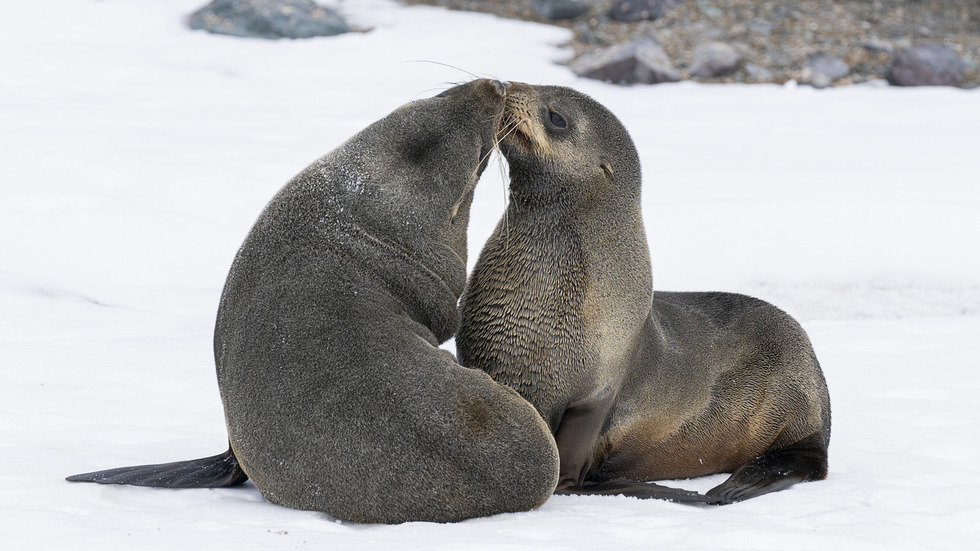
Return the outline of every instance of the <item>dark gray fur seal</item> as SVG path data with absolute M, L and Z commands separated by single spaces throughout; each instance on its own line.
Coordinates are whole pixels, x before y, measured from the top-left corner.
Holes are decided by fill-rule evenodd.
M 508 94 L 500 146 L 510 166 L 510 201 L 507 212 L 483 250 L 461 300 L 462 324 L 456 340 L 461 363 L 486 371 L 496 380 L 512 387 L 536 406 L 556 436 L 560 457 L 559 492 L 626 495 L 702 503 L 730 503 L 826 476 L 830 421 L 829 396 L 822 372 L 805 332 L 788 314 L 760 300 L 736 294 L 653 292 L 649 253 L 640 212 L 641 166 L 631 138 L 616 117 L 592 99 L 571 89 L 514 84 Z M 643 482 L 653 480 L 686 478 L 732 471 L 731 477 L 705 495 Z
M 158 465 L 131 467 L 74 476 L 68 480 L 174 487 L 207 487 L 237 484 L 249 478 L 269 501 L 295 508 L 321 511 L 337 519 L 361 522 L 449 521 L 538 507 L 554 492 L 559 460 L 552 435 L 534 408 L 513 391 L 478 370 L 464 368 L 436 345 L 454 335 L 459 321 L 457 299 L 465 285 L 466 231 L 474 188 L 493 145 L 507 85 L 485 79 L 455 87 L 434 98 L 413 102 L 391 113 L 294 177 L 267 206 L 236 255 L 221 298 L 214 339 L 215 359 L 231 450 L 213 458 Z

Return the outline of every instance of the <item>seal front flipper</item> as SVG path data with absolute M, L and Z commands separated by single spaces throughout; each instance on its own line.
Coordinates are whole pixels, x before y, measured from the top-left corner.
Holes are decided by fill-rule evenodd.
M 825 479 L 827 475 L 828 459 L 826 439 L 820 434 L 815 434 L 788 447 L 767 452 L 739 468 L 723 483 L 709 490 L 706 495 L 717 499 L 720 504 L 730 504 L 784 489 L 796 483 Z
M 615 399 L 615 390 L 606 387 L 589 399 L 569 406 L 562 414 L 555 433 L 555 439 L 559 454 L 560 461 L 558 489 L 581 488 L 595 462 L 596 450 L 596 443 Z
M 175 488 L 213 488 L 239 485 L 248 480 L 248 476 L 242 469 L 231 448 L 224 453 L 206 458 L 159 464 L 123 467 L 69 476 L 66 480 L 74 482 L 91 482 L 103 484 L 122 484 L 140 486 Z

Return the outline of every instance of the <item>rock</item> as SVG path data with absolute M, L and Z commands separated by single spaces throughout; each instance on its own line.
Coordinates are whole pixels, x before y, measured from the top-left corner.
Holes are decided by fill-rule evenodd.
M 900 86 L 957 86 L 961 84 L 966 64 L 951 48 L 938 44 L 908 48 L 899 52 L 894 58 L 886 78 L 890 84 Z
M 579 76 L 620 84 L 633 84 L 637 83 L 650 84 L 680 81 L 680 75 L 660 45 L 653 38 L 641 38 L 628 43 L 611 47 L 585 55 L 574 61 L 570 65 L 573 72 Z
M 584 14 L 590 10 L 590 3 L 586 0 L 534 0 L 532 7 L 535 13 L 539 16 L 546 19 L 553 20 L 572 19 Z
M 894 50 L 893 46 L 887 42 L 875 39 L 871 39 L 859 43 L 860 47 L 869 52 L 874 54 L 881 53 L 892 55 Z
M 751 80 L 757 82 L 772 82 L 774 79 L 774 73 L 769 69 L 764 66 L 752 63 L 747 63 L 745 66 L 746 73 Z
M 810 55 L 804 66 L 804 81 L 809 83 L 816 88 L 825 88 L 829 86 L 839 79 L 847 75 L 850 71 L 849 66 L 837 57 L 828 55 L 821 53 Z
M 692 55 L 692 60 L 690 65 L 689 74 L 694 77 L 711 78 L 726 76 L 735 72 L 742 58 L 733 47 L 727 44 L 719 42 L 710 42 L 696 47 Z
M 699 12 L 705 16 L 712 19 L 722 19 L 725 15 L 725 11 L 712 2 L 704 0 L 696 0 L 695 3 Z
M 573 25 L 573 28 L 577 41 L 583 44 L 603 44 L 605 41 L 605 37 L 603 32 L 597 28 L 593 28 L 587 20 L 580 20 Z
M 753 32 L 765 36 L 771 35 L 774 26 L 772 22 L 760 19 L 752 19 L 747 24 L 747 28 Z
M 191 29 L 202 29 L 212 33 L 246 37 L 273 39 L 286 38 L 308 38 L 318 36 L 330 36 L 347 32 L 351 30 L 344 19 L 332 9 L 317 5 L 311 0 L 214 0 L 191 15 L 188 20 L 188 24 Z
M 683 0 L 614 0 L 609 9 L 608 14 L 611 19 L 622 22 L 651 21 L 655 20 L 664 15 L 666 11 L 681 4 Z

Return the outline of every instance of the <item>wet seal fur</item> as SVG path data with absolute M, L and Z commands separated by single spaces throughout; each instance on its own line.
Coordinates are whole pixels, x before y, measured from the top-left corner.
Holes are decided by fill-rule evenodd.
M 797 483 L 826 478 L 830 422 L 829 393 L 806 332 L 788 314 L 760 300 L 738 294 L 653 292 L 649 253 L 640 212 L 641 163 L 631 139 L 619 119 L 591 98 L 567 88 L 513 84 L 508 94 L 500 147 L 510 166 L 510 202 L 506 213 L 482 251 L 461 300 L 462 326 L 455 340 L 462 364 L 482 369 L 535 404 L 556 437 L 560 458 L 559 493 L 624 495 L 697 503 L 723 504 L 744 500 Z M 704 495 L 645 482 L 653 480 L 688 478 L 723 472 L 733 475 Z
M 235 258 L 221 298 L 214 337 L 215 360 L 230 442 L 230 451 L 212 458 L 116 469 L 73 476 L 68 480 L 169 487 L 213 487 L 239 484 L 250 478 L 268 501 L 294 508 L 321 511 L 337 519 L 362 522 L 448 521 L 535 508 L 551 496 L 557 482 L 558 456 L 553 437 L 535 409 L 514 391 L 495 382 L 482 371 L 461 367 L 450 353 L 436 347 L 458 328 L 457 299 L 466 283 L 466 232 L 474 188 L 492 149 L 507 85 L 482 79 L 450 89 L 436 97 L 407 104 L 372 125 L 300 173 L 279 192 L 262 213 Z

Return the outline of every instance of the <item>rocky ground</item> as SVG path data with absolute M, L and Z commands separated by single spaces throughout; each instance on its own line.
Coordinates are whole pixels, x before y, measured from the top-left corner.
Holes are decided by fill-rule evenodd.
M 429 4 L 563 26 L 573 30 L 575 39 L 564 45 L 568 50 L 570 67 L 581 75 L 623 83 L 692 80 L 707 82 L 798 82 L 823 87 L 886 79 L 895 84 L 904 84 L 902 74 L 916 76 L 917 67 L 903 72 L 900 64 L 911 62 L 939 63 L 940 83 L 971 88 L 980 86 L 980 0 L 404 0 L 407 4 Z M 582 14 L 566 19 L 552 19 L 578 11 Z M 621 21 L 637 17 L 655 17 L 651 20 Z M 620 75 L 624 66 L 631 75 Z

